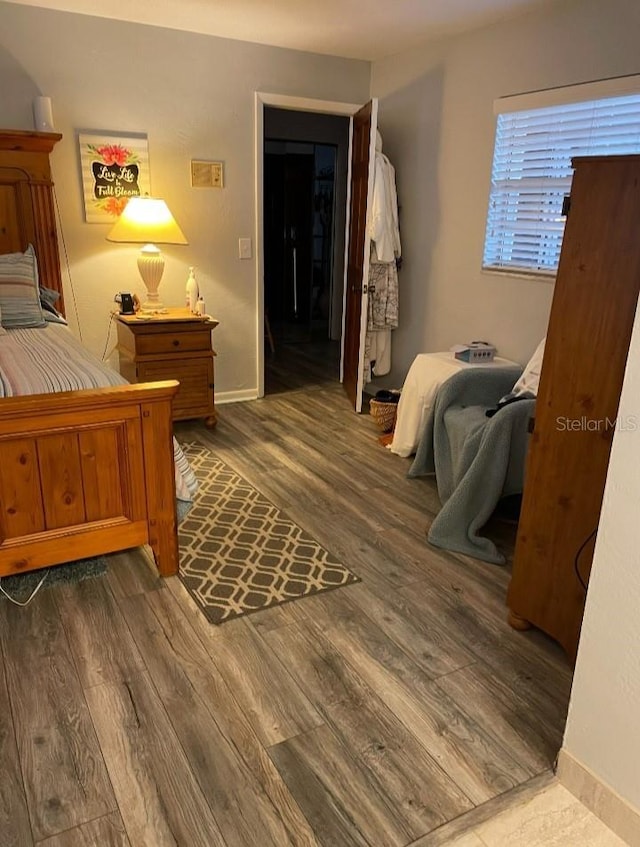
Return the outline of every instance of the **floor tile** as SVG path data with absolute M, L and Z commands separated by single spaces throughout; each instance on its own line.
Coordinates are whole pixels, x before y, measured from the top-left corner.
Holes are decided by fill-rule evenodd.
M 561 785 L 555 784 L 525 804 L 506 811 L 478 827 L 476 833 L 486 847 L 567 847 L 571 845 L 582 847 L 624 847 L 624 842 L 618 837 Z

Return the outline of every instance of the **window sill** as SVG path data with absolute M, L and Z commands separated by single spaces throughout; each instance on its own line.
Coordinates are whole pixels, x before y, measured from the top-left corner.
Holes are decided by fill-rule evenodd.
M 556 273 L 549 273 L 533 271 L 528 272 L 523 270 L 481 267 L 481 274 L 502 277 L 507 277 L 523 279 L 530 281 L 534 281 L 550 283 L 555 283 L 556 279 Z

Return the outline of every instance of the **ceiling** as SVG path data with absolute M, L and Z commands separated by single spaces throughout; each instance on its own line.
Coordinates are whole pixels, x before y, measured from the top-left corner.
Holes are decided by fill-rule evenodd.
M 497 20 L 516 15 L 550 0 L 322 0 L 170 0 L 65 0 L 8 0 L 11 2 L 207 34 L 306 51 L 365 60 L 374 60 L 415 47 L 427 41 L 478 27 Z

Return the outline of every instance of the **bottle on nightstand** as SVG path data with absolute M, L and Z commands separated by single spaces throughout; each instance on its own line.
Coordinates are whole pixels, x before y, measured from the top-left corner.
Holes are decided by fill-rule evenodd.
M 192 314 L 195 314 L 199 295 L 198 283 L 195 278 L 194 267 L 189 267 L 189 274 L 186 286 L 186 305 Z

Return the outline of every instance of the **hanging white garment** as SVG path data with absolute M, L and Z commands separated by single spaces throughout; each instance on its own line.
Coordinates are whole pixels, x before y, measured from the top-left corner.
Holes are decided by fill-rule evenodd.
M 369 289 L 367 327 L 365 341 L 364 382 L 370 382 L 373 375 L 381 376 L 391 372 L 391 330 L 398 326 L 398 278 L 396 261 L 401 255 L 395 171 L 389 160 L 382 152 L 382 139 L 378 131 L 376 143 L 374 186 L 368 233 L 372 242 L 371 249 L 368 284 Z
M 374 187 L 369 228 L 369 236 L 375 243 L 378 260 L 382 262 L 391 262 L 401 256 L 401 247 L 398 218 L 397 195 L 395 177 L 395 170 L 386 156 L 380 151 L 376 151 L 375 161 Z

